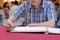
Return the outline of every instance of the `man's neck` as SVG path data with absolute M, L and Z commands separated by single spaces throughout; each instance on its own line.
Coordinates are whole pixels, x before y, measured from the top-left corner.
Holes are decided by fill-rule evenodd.
M 42 2 L 39 3 L 35 5 L 34 5 L 37 10 L 41 5 L 42 7 Z
M 35 6 L 35 9 L 38 9 L 39 7 L 40 6 Z
M 41 6 L 43 5 L 41 3 L 33 6 L 37 9 Z

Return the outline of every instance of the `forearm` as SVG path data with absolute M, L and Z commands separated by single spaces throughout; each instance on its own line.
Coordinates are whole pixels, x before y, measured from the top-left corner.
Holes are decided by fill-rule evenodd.
M 50 27 L 54 27 L 55 23 L 55 20 L 51 20 L 46 22 L 40 23 L 32 23 L 27 25 L 30 26 L 34 26 L 32 27 L 39 26 L 43 26 Z

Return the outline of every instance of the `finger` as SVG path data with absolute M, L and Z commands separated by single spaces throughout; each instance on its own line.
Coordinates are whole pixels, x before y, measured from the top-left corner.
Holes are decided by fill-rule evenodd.
M 8 27 L 13 27 L 13 24 L 9 22 L 7 22 L 6 25 Z
M 9 27 L 9 25 L 7 24 L 3 25 L 6 27 Z

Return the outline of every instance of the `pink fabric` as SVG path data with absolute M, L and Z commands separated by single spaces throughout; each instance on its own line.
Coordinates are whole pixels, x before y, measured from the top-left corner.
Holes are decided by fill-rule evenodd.
M 60 35 L 47 34 L 39 34 L 33 33 L 35 34 L 29 33 L 16 33 L 6 32 L 4 27 L 0 27 L 0 40 L 60 40 Z

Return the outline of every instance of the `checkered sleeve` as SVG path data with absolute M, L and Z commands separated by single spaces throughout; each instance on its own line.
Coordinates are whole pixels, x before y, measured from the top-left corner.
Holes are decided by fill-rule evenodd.
M 16 19 L 21 16 L 21 15 L 25 9 L 25 4 L 23 2 L 19 7 L 12 15 L 15 19 Z
M 56 20 L 57 18 L 55 8 L 53 3 L 49 3 L 48 9 L 47 12 L 48 20 L 52 20 L 52 19 Z

